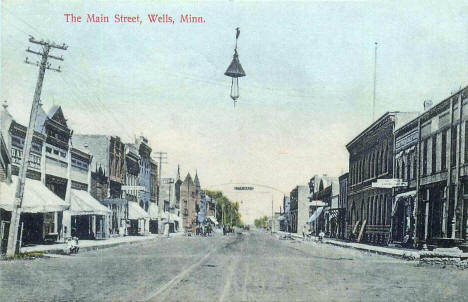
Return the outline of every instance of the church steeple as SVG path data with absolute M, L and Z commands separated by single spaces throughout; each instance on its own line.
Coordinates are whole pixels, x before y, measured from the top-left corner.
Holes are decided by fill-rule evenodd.
M 197 169 L 196 171 L 195 177 L 194 179 L 194 183 L 197 188 L 200 188 L 201 187 L 200 182 L 198 176 Z
M 181 180 L 180 177 L 180 166 L 178 163 L 177 174 L 177 180 Z

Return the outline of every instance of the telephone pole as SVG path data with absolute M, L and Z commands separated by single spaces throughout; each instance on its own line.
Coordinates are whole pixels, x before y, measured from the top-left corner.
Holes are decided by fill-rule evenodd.
M 29 123 L 26 134 L 22 160 L 18 176 L 18 180 L 13 207 L 11 215 L 6 255 L 11 256 L 19 252 L 18 238 L 18 234 L 25 183 L 26 174 L 29 162 L 29 158 L 36 119 L 40 103 L 40 99 L 45 72 L 46 69 L 61 72 L 60 67 L 56 68 L 52 68 L 50 63 L 48 63 L 48 59 L 51 58 L 56 60 L 63 61 L 63 57 L 59 57 L 49 54 L 52 49 L 58 49 L 65 50 L 69 47 L 64 44 L 59 45 L 52 42 L 42 40 L 38 41 L 31 35 L 28 42 L 42 46 L 42 51 L 37 51 L 31 50 L 28 46 L 27 52 L 41 56 L 41 62 L 38 61 L 34 63 L 30 62 L 26 56 L 25 63 L 39 66 L 39 73 L 34 95 L 30 116 Z
M 161 182 L 161 178 L 162 164 L 167 164 L 167 161 L 165 162 L 162 161 L 167 159 L 167 152 L 155 152 L 157 155 L 156 159 L 157 158 L 159 162 L 158 181 L 157 201 L 157 203 L 158 207 L 160 203 L 160 194 Z

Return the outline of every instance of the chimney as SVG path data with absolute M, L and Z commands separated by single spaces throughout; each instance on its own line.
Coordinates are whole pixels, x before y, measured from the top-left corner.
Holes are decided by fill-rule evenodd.
M 424 111 L 425 111 L 429 110 L 432 106 L 433 104 L 432 100 L 425 100 L 424 103 Z

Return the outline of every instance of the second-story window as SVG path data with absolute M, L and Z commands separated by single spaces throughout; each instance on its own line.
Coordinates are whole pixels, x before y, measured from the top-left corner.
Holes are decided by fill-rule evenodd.
M 436 151 L 437 147 L 436 145 L 437 141 L 437 136 L 433 136 L 431 142 L 432 140 L 431 149 L 432 147 L 431 158 L 431 172 L 433 173 L 437 172 L 436 171 L 437 159 L 436 161 L 437 155 Z
M 427 139 L 423 141 L 423 163 L 422 161 L 423 168 L 423 172 L 422 170 L 423 175 L 427 175 L 427 166 L 428 148 L 428 143 Z
M 465 124 L 465 136 L 464 153 L 464 162 L 465 164 L 468 163 L 468 121 L 466 121 Z
M 442 170 L 446 170 L 447 166 L 446 167 L 447 153 L 446 149 L 447 147 L 447 131 L 445 131 L 442 133 L 441 150 L 441 168 Z
M 452 167 L 456 165 L 457 146 L 457 127 L 455 126 L 452 127 L 451 136 L 451 165 Z

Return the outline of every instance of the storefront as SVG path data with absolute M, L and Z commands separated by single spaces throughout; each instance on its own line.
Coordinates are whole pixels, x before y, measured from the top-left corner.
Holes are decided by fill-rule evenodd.
M 128 235 L 146 235 L 149 231 L 149 227 L 150 215 L 142 208 L 135 202 L 128 202 L 128 221 L 127 225 Z
M 127 235 L 126 232 L 126 226 L 128 214 L 128 202 L 126 199 L 118 198 L 105 198 L 101 200 L 102 204 L 108 208 L 111 212 L 111 216 L 109 221 L 108 226 L 110 237 L 121 236 Z
M 158 215 L 159 213 L 158 208 L 155 204 L 151 203 L 149 207 L 149 214 L 150 218 L 149 225 L 149 232 L 155 234 L 159 233 L 158 232 Z
M 64 233 L 80 239 L 104 239 L 109 237 L 109 229 L 108 224 L 112 211 L 101 204 L 86 191 L 71 189 L 71 205 L 69 211 L 64 212 Z M 65 228 L 65 227 L 69 226 L 69 232 Z
M 415 209 L 416 191 L 414 190 L 408 192 L 397 194 L 394 198 L 392 206 L 391 221 L 391 230 L 392 242 L 397 244 L 401 244 L 406 246 L 410 246 L 414 243 L 415 229 Z
M 20 223 L 20 227 L 22 231 L 20 237 L 23 245 L 41 243 L 45 241 L 58 241 L 63 239 L 62 228 L 62 212 L 67 209 L 69 205 L 48 189 L 39 180 L 26 179 L 25 183 Z M 18 176 L 12 176 L 12 183 L 8 184 L 5 182 L 0 183 L 0 207 L 5 213 L 2 214 L 2 219 L 10 217 L 6 212 L 11 212 L 14 205 L 14 201 L 18 180 Z M 4 234 L 0 234 L 3 239 L 8 231 L 9 221 L 1 221 L 0 224 Z

